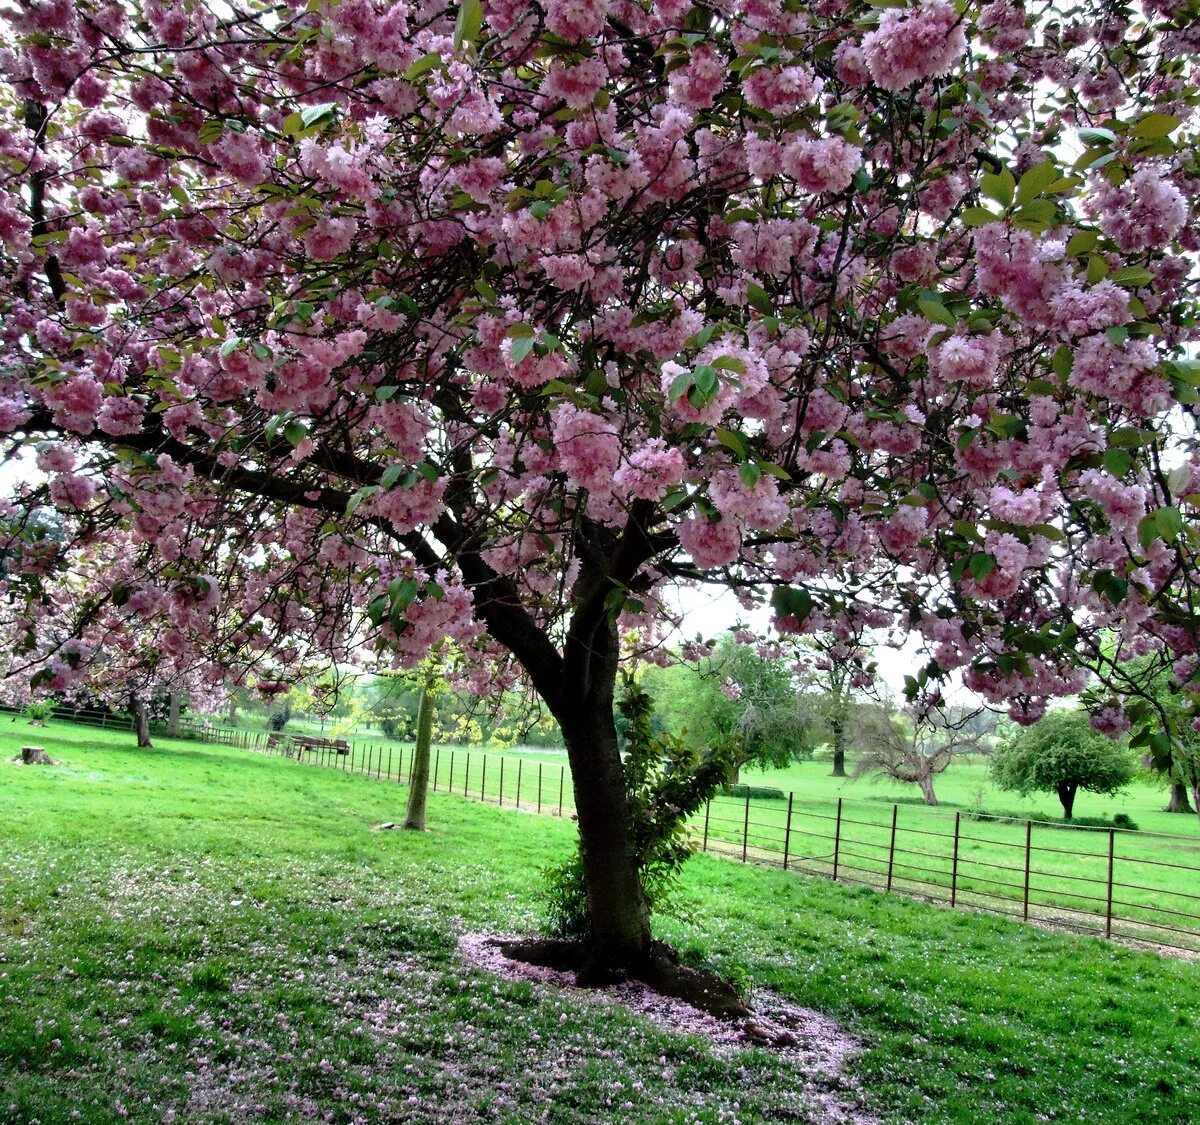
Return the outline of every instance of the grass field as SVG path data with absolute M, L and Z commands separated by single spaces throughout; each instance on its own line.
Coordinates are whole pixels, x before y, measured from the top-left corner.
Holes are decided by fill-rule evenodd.
M 1024 800 L 991 788 L 983 760 L 960 761 L 940 779 L 945 803 L 937 808 L 924 807 L 913 788 L 869 778 L 856 780 L 832 778 L 826 764 L 805 761 L 784 770 L 744 772 L 744 781 L 791 794 L 787 800 L 719 798 L 690 824 L 694 837 L 708 849 L 781 865 L 786 854 L 789 866 L 808 872 L 1071 927 L 1200 953 L 1200 826 L 1194 816 L 1162 813 L 1163 790 L 1143 781 L 1116 797 L 1080 801 L 1081 813 L 1111 817 L 1119 811 L 1133 817 L 1140 831 L 1107 833 L 1059 826 L 1054 799 L 1036 795 Z M 533 811 L 563 814 L 571 811 L 572 799 L 564 752 L 523 748 L 503 752 L 468 746 L 436 746 L 434 753 L 434 789 Z M 308 753 L 305 757 L 326 766 L 397 781 L 407 778 L 412 746 L 398 743 L 358 741 L 348 755 Z M 979 809 L 1006 814 L 1003 820 L 979 820 Z M 1027 826 L 1028 817 L 1048 821 Z
M 639 1019 L 534 986 L 500 983 L 457 962 L 453 940 L 464 930 L 532 930 L 538 923 L 538 871 L 572 847 L 569 821 L 530 816 L 439 794 L 431 800 L 429 834 L 372 832 L 372 825 L 400 817 L 405 788 L 234 749 L 167 742 L 139 752 L 122 736 L 56 724 L 36 735 L 61 765 L 19 768 L 6 760 L 32 732 L 6 723 L 0 732 L 0 1110 L 11 1121 L 257 1121 L 752 1122 L 798 1120 L 802 1077 L 758 1049 L 724 1061 L 695 1039 L 665 1035 Z M 657 929 L 691 960 L 705 960 L 744 983 L 768 986 L 840 1020 L 867 1045 L 855 1069 L 869 1107 L 886 1122 L 1187 1121 L 1200 1095 L 1200 1017 L 1194 1003 L 1200 972 L 1196 965 L 793 875 L 700 857 L 689 865 L 674 912 Z

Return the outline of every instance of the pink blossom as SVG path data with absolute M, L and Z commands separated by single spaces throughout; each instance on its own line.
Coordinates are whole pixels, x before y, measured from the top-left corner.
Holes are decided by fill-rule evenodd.
M 889 8 L 882 11 L 877 29 L 864 36 L 862 43 L 863 56 L 874 84 L 886 90 L 899 91 L 926 78 L 948 73 L 966 50 L 966 40 L 961 18 L 953 6 L 945 0 L 922 0 L 916 8 Z
M 1125 184 L 1115 190 L 1101 203 L 1100 229 L 1124 251 L 1155 250 L 1165 247 L 1178 235 L 1188 218 L 1188 205 L 1182 193 L 1167 177 L 1162 167 L 1149 166 L 1140 168 Z
M 609 7 L 608 0 L 546 0 L 544 5 L 546 29 L 554 35 L 570 43 L 595 37 L 602 30 Z
M 97 418 L 97 427 L 105 433 L 116 435 L 134 434 L 140 432 L 143 424 L 144 408 L 142 404 L 132 397 L 122 396 L 111 396 L 105 398 Z
M 602 495 L 611 493 L 620 458 L 620 438 L 612 422 L 598 415 L 564 403 L 553 411 L 553 437 L 559 466 L 574 486 Z
M 651 500 L 661 500 L 668 491 L 682 480 L 686 466 L 682 453 L 676 448 L 667 446 L 662 439 L 655 438 L 648 441 L 630 454 L 626 463 L 620 466 L 614 476 L 614 483 L 618 489 L 636 498 Z
M 78 375 L 51 386 L 44 393 L 44 400 L 53 410 L 56 424 L 81 434 L 87 434 L 93 430 L 103 397 L 101 384 L 91 375 Z
M 604 86 L 607 76 L 606 68 L 600 59 L 590 58 L 581 61 L 572 66 L 564 66 L 556 62 L 549 67 L 541 87 L 542 94 L 552 101 L 562 101 L 568 108 L 583 109 L 590 106 L 599 90 Z
M 782 170 L 806 190 L 815 193 L 844 191 L 851 183 L 854 175 L 862 165 L 861 152 L 838 136 L 816 139 L 801 138 L 788 144 L 783 151 Z
M 318 220 L 304 236 L 304 248 L 309 257 L 319 261 L 327 261 L 338 257 L 346 252 L 353 242 L 358 224 L 352 219 L 343 219 L 327 217 Z
M 53 478 L 50 484 L 50 493 L 53 500 L 60 506 L 79 509 L 86 508 L 97 492 L 94 483 L 86 477 L 72 473 L 64 473 Z
M 988 387 L 994 379 L 998 368 L 998 351 L 996 340 L 989 336 L 973 336 L 953 335 L 935 348 L 931 356 L 931 369 L 940 377 L 949 381 L 962 382 L 981 387 Z
M 742 538 L 740 530 L 732 520 L 711 521 L 702 515 L 691 513 L 683 520 L 679 527 L 678 533 L 680 544 L 699 568 L 708 568 L 726 565 L 737 559 L 741 549 Z

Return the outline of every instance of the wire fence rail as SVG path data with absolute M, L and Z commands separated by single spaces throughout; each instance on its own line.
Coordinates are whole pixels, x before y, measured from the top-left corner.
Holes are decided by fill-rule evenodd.
M 746 793 L 743 797 L 715 796 L 688 825 L 698 851 L 901 894 L 952 907 L 966 907 L 1082 933 L 1147 944 L 1169 951 L 1200 954 L 1200 837 L 1070 825 L 851 799 L 809 799 L 795 793 L 769 798 Z M 565 817 L 575 812 L 566 765 L 464 748 L 434 747 L 430 767 L 430 790 L 533 813 Z M 412 774 L 414 750 L 396 745 L 246 731 L 186 720 L 179 729 L 182 737 L 255 751 L 405 785 Z M 126 717 L 66 710 L 58 718 L 129 731 Z

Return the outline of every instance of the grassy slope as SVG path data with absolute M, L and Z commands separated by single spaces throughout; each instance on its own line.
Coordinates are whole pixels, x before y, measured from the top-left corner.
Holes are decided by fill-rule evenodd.
M 52 769 L 0 765 L 0 1115 L 21 1121 L 137 1119 L 194 1121 L 314 1119 L 331 1110 L 342 1120 L 535 1120 L 546 1104 L 554 1121 L 784 1120 L 780 1107 L 796 1103 L 799 1078 L 756 1051 L 724 1064 L 695 1042 L 662 1035 L 642 1023 L 520 985 L 500 985 L 457 964 L 454 934 L 474 928 L 518 929 L 536 926 L 537 870 L 570 847 L 570 825 L 439 796 L 430 804 L 434 830 L 425 835 L 370 832 L 371 824 L 400 817 L 404 788 L 238 751 L 179 745 L 139 753 L 122 737 L 58 725 L 38 737 L 63 764 Z M 702 858 L 689 866 L 678 917 L 662 921 L 661 933 L 693 958 L 707 957 L 748 983 L 769 985 L 843 1020 L 870 1045 L 857 1067 L 872 1107 L 887 1121 L 1186 1121 L 1200 1096 L 1200 1021 L 1195 1008 L 1198 966 L 772 872 Z M 6 759 L 33 731 L 0 726 L 0 755 Z

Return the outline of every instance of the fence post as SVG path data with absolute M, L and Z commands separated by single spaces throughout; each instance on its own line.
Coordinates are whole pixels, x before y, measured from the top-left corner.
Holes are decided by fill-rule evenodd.
M 518 758 L 518 774 L 516 788 L 516 797 L 515 806 L 519 811 L 520 805 L 521 787 L 523 767 L 523 759 Z
M 839 797 L 837 805 L 836 816 L 833 861 L 832 877 L 833 881 L 837 881 L 838 875 L 840 852 L 840 843 L 842 824 L 842 816 L 843 798 Z
M 748 861 L 748 831 L 750 811 L 750 801 L 749 786 L 747 786 L 747 792 L 745 800 L 745 806 L 743 830 L 743 853 L 742 858 L 744 863 Z
M 480 791 L 480 801 L 485 802 L 486 770 L 488 757 L 485 752 L 482 759 L 482 771 Z
M 886 885 L 886 890 L 890 893 L 892 885 L 893 875 L 896 829 L 898 814 L 898 804 L 894 804 L 889 847 L 888 867 Z
M 706 802 L 703 832 L 702 851 L 707 852 L 707 848 L 709 832 L 709 825 L 711 806 L 711 798 Z
M 373 757 L 374 755 L 374 748 L 368 744 L 368 753 L 366 767 L 366 774 L 369 775 L 371 771 Z
M 392 748 L 390 745 L 388 749 L 388 755 L 387 778 L 390 782 L 391 777 L 392 763 Z M 399 781 L 399 775 L 396 780 Z
M 463 795 L 465 799 L 468 795 L 469 776 L 470 762 L 470 751 L 466 751 L 466 764 L 463 787 Z M 486 757 L 485 759 L 485 771 L 486 769 Z
M 794 792 L 789 790 L 785 829 L 785 833 L 783 859 L 783 868 L 786 872 L 788 868 L 790 845 L 790 838 Z
M 1106 911 L 1105 932 L 1106 938 L 1111 938 L 1112 930 L 1114 873 L 1115 843 L 1115 828 L 1109 828 L 1109 835 Z
M 376 780 L 380 779 L 381 768 L 383 759 L 383 747 L 377 748 L 376 771 Z M 389 768 L 389 778 L 390 776 L 390 766 Z
M 435 751 L 435 759 L 433 775 L 433 789 L 436 793 L 437 787 L 438 768 L 440 764 L 440 746 Z
M 415 743 L 410 751 L 409 760 L 408 777 L 411 779 L 414 770 L 415 752 Z
M 961 812 L 956 812 L 955 816 L 952 861 L 950 906 L 954 907 L 956 905 L 959 852 Z
M 542 797 L 542 785 L 543 763 L 539 762 L 538 767 L 537 795 L 536 802 L 536 810 L 539 815 L 541 813 Z
M 560 780 L 558 806 L 558 816 L 563 817 L 563 806 L 565 775 L 565 766 L 560 766 Z
M 504 775 L 505 758 L 501 755 L 500 762 L 500 769 L 499 788 L 498 805 L 502 807 L 503 801 Z
M 447 791 L 453 793 L 453 777 L 455 758 L 455 751 L 451 750 L 450 755 L 450 774 L 447 787 Z
M 1031 820 L 1027 820 L 1025 847 L 1024 885 L 1023 890 L 1023 920 L 1028 921 L 1029 915 L 1030 883 L 1031 855 L 1031 836 L 1032 824 Z

